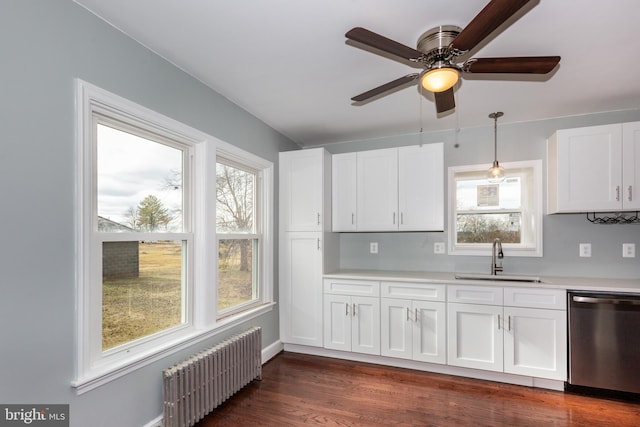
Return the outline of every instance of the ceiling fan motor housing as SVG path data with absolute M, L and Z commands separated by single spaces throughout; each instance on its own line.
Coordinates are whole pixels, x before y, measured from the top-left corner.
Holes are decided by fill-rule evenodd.
M 453 53 L 450 45 L 462 30 L 460 27 L 452 25 L 445 25 L 433 28 L 427 31 L 420 36 L 417 43 L 417 50 L 425 54 L 425 65 L 429 67 L 435 64 L 442 63 L 447 63 L 451 60 Z

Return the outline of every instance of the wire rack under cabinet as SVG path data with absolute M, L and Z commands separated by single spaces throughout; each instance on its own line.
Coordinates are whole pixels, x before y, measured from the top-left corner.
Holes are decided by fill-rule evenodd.
M 599 214 L 599 216 L 595 213 L 587 213 L 586 215 L 589 222 L 596 224 L 640 224 L 640 219 L 638 210 L 637 212 L 617 213 L 611 213 L 611 216 L 604 214 Z

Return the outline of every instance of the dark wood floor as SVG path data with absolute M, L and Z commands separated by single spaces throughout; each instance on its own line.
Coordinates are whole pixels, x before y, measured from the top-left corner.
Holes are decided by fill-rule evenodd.
M 532 388 L 341 360 L 283 352 L 263 366 L 263 381 L 254 381 L 199 423 L 197 427 L 228 426 L 287 426 L 310 425 L 335 426 L 606 426 L 640 426 L 640 403 L 627 402 Z

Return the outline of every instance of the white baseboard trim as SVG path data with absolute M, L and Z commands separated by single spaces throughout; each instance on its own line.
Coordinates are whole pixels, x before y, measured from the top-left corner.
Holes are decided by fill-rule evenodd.
M 328 357 L 396 367 L 423 371 L 478 379 L 531 387 L 548 389 L 560 391 L 564 390 L 564 381 L 536 378 L 527 376 L 481 370 L 466 368 L 423 362 L 380 356 L 355 353 L 332 350 L 323 348 L 292 344 L 284 344 L 284 351 Z
M 262 364 L 264 364 L 274 357 L 279 353 L 284 350 L 284 345 L 279 339 L 273 343 L 262 349 Z
M 160 415 L 151 421 L 145 424 L 143 427 L 162 427 L 163 425 L 163 416 L 162 414 Z

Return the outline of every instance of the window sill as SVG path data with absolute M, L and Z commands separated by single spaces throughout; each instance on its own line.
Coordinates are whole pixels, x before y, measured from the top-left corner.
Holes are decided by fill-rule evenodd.
M 71 385 L 76 389 L 76 393 L 80 395 L 101 386 L 170 355 L 215 336 L 242 323 L 272 311 L 275 303 L 271 302 L 223 320 L 215 325 L 212 329 L 193 331 L 172 342 L 160 346 L 156 349 L 147 353 L 137 354 L 126 359 L 121 359 L 117 363 L 91 370 L 84 375 L 71 381 Z

